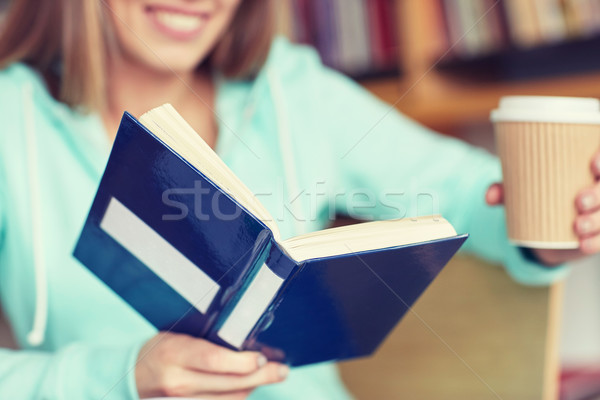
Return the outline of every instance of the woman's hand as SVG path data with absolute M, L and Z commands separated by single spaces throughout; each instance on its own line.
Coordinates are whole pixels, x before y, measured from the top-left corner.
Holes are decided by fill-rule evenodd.
M 174 397 L 200 397 L 204 399 L 235 400 L 246 398 L 256 386 L 284 381 L 289 369 L 285 365 L 269 362 L 260 353 L 250 352 L 236 352 L 213 344 L 205 340 L 175 333 L 159 333 L 145 344 L 139 352 L 135 373 L 137 387 L 140 398 L 165 396 Z
M 547 249 L 532 249 L 540 261 L 547 265 L 557 265 L 564 262 L 569 261 L 588 255 L 600 252 L 600 153 L 597 153 L 591 164 L 591 169 L 596 181 L 593 185 L 582 190 L 577 196 L 575 200 L 575 205 L 578 211 L 578 215 L 574 223 L 573 228 L 580 241 L 580 245 L 579 249 L 569 250 Z M 486 193 L 486 202 L 490 205 L 498 205 L 503 204 L 503 189 L 502 184 L 497 183 L 490 186 Z

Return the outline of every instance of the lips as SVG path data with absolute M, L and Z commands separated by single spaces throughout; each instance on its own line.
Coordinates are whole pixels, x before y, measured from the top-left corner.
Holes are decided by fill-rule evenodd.
M 147 13 L 156 27 L 164 34 L 176 40 L 189 40 L 198 36 L 206 24 L 208 19 L 208 15 L 203 13 L 192 12 L 185 10 L 181 10 L 168 7 L 163 7 L 156 6 L 147 8 Z

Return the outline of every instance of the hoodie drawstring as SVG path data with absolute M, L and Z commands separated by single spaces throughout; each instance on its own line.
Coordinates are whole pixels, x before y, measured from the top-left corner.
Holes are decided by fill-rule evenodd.
M 266 67 L 267 80 L 273 101 L 277 122 L 277 126 L 279 134 L 279 148 L 283 162 L 284 172 L 286 179 L 286 185 L 288 197 L 291 200 L 295 199 L 300 193 L 298 179 L 296 172 L 294 155 L 288 114 L 282 87 L 275 71 Z M 304 233 L 305 227 L 301 222 L 303 214 L 300 201 L 292 201 L 290 205 L 292 209 L 293 213 L 292 217 L 295 225 L 296 235 Z
M 23 90 L 24 130 L 25 130 L 27 154 L 28 180 L 29 185 L 32 229 L 33 255 L 35 283 L 35 306 L 33 324 L 31 329 L 27 336 L 27 342 L 32 346 L 40 346 L 44 341 L 47 322 L 48 306 L 48 299 L 45 260 L 43 244 L 42 217 L 40 199 L 41 199 L 38 163 L 38 158 L 35 137 L 34 111 L 33 104 L 33 88 L 31 84 L 25 84 Z

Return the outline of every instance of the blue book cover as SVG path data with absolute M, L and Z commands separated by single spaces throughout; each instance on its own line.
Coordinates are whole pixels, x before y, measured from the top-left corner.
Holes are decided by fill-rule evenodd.
M 76 258 L 158 329 L 182 333 L 204 338 L 234 349 L 262 351 L 268 358 L 296 366 L 368 355 L 374 351 L 464 242 L 468 235 L 456 235 L 409 244 L 298 259 L 268 226 L 230 193 L 167 144 L 154 129 L 150 130 L 126 112 L 122 120 L 102 179 L 74 252 Z

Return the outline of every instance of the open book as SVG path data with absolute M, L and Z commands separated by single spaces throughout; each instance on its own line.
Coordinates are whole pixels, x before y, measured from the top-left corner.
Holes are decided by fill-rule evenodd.
M 440 216 L 372 222 L 324 230 L 282 240 L 274 219 L 246 186 L 170 105 L 163 105 L 143 115 L 139 121 L 125 112 L 104 174 L 74 253 L 80 261 L 157 328 L 203 337 L 230 348 L 261 351 L 270 359 L 298 365 L 363 356 L 372 353 L 462 244 L 468 235 L 457 235 L 452 226 Z

